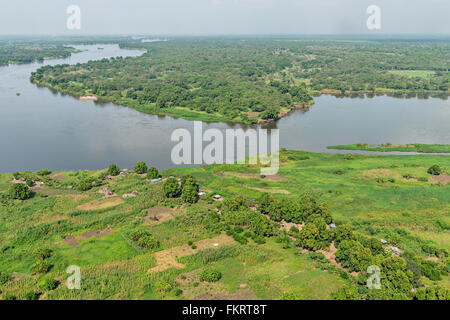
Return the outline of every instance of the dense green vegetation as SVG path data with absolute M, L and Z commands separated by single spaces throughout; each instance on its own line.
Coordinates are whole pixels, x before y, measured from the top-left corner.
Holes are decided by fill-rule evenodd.
M 66 58 L 76 51 L 74 48 L 68 47 L 60 43 L 56 43 L 53 41 L 48 41 L 40 40 L 42 41 L 10 40 L 0 39 L 0 66 L 10 64 L 18 64 L 36 62 L 34 61 L 41 62 L 49 59 Z
M 312 104 L 311 95 L 324 93 L 343 94 L 425 94 L 448 95 L 450 72 L 449 42 L 443 41 L 360 41 L 247 39 L 243 40 L 215 39 L 176 39 L 166 42 L 143 43 L 129 40 L 119 43 L 122 47 L 148 50 L 142 57 L 105 59 L 71 66 L 67 65 L 40 68 L 31 78 L 33 82 L 76 96 L 95 95 L 106 101 L 112 101 L 147 113 L 164 114 L 206 121 L 231 121 L 249 123 L 278 119 L 295 107 L 307 107 Z
M 190 168 L 178 168 L 162 172 L 163 182 L 153 184 L 145 175 L 127 171 L 115 176 L 108 175 L 108 171 L 51 173 L 47 170 L 0 175 L 0 296 L 4 299 L 233 299 L 448 299 L 449 282 L 450 219 L 449 174 L 450 158 L 443 156 L 395 156 L 320 154 L 282 150 L 280 157 L 281 167 L 278 176 L 262 178 L 256 165 L 218 165 Z M 79 265 L 82 272 L 82 290 L 68 290 L 65 284 L 68 265 Z M 13 200 L 8 191 L 11 185 L 24 183 L 26 179 L 34 180 L 30 199 Z M 366 271 L 371 264 L 380 267 L 381 289 L 368 290 L 366 284 L 371 274 Z M 183 190 L 202 190 L 206 193 L 193 199 L 183 196 Z M 80 192 L 76 186 L 85 181 L 91 181 L 91 188 Z M 437 165 L 441 170 L 440 176 L 428 173 L 429 168 Z M 222 202 L 212 199 L 216 193 L 225 198 Z
M 379 145 L 373 145 L 365 143 L 357 143 L 359 144 L 345 145 L 331 146 L 327 147 L 328 149 L 349 150 L 377 151 L 384 152 L 396 151 L 405 152 L 431 153 L 450 153 L 450 145 L 446 144 L 415 144 L 397 145 L 390 143 L 383 144 Z

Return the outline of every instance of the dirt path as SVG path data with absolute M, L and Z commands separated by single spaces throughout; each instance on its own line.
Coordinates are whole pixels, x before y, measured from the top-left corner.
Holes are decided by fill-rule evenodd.
M 95 210 L 107 208 L 117 206 L 124 203 L 124 201 L 120 198 L 116 196 L 117 197 L 111 197 L 106 199 L 102 199 L 94 200 L 90 202 L 82 204 L 77 207 L 77 209 L 84 210 Z

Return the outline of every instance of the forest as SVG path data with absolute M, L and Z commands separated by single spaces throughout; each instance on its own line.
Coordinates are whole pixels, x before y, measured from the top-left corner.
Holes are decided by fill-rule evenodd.
M 178 38 L 170 41 L 145 43 L 134 40 L 120 40 L 121 47 L 147 50 L 142 56 L 130 58 L 114 58 L 74 65 L 45 66 L 33 73 L 31 79 L 36 84 L 52 88 L 60 92 L 76 96 L 91 95 L 148 113 L 163 114 L 204 121 L 227 121 L 253 123 L 277 120 L 295 108 L 309 108 L 313 103 L 313 96 L 325 93 L 339 95 L 366 94 L 423 95 L 448 96 L 450 73 L 450 44 L 445 41 L 351 41 L 337 40 L 205 39 Z
M 37 41 L 15 40 L 0 39 L 0 66 L 11 64 L 20 64 L 36 62 L 41 62 L 48 59 L 66 58 L 76 51 L 73 48 L 65 46 L 61 43 L 57 43 L 53 41 L 49 41 L 41 40 Z

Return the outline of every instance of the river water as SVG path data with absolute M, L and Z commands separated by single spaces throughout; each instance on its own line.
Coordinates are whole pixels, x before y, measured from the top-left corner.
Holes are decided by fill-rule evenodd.
M 40 88 L 29 82 L 30 74 L 42 65 L 73 64 L 117 56 L 140 56 L 142 51 L 121 49 L 116 45 L 74 46 L 85 51 L 77 53 L 66 59 L 57 59 L 39 63 L 0 67 L 0 172 L 11 172 L 47 168 L 54 170 L 102 169 L 114 162 L 122 168 L 131 168 L 135 162 L 143 160 L 161 170 L 175 167 L 171 160 L 171 151 L 175 144 L 170 138 L 174 129 L 183 128 L 193 132 L 193 121 L 145 114 L 110 103 L 82 102 L 75 98 L 55 93 L 46 88 Z M 279 129 L 280 147 L 318 152 L 334 152 L 325 148 L 330 145 L 365 142 L 370 143 L 450 143 L 450 101 L 436 98 L 421 99 L 415 98 L 401 99 L 384 96 L 372 98 L 338 98 L 331 96 L 315 97 L 315 105 L 308 111 L 296 110 L 269 127 Z M 203 123 L 203 129 L 216 128 L 222 130 L 250 127 L 244 125 L 223 123 Z

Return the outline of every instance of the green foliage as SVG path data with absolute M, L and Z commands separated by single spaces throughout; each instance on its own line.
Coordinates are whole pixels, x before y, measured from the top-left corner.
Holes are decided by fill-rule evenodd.
M 16 183 L 11 185 L 8 191 L 10 198 L 15 199 L 22 200 L 26 200 L 30 198 L 30 191 L 27 185 L 20 183 Z
M 45 260 L 36 260 L 32 267 L 35 274 L 43 273 L 47 273 L 50 270 L 51 266 L 49 262 Z
M 160 246 L 160 242 L 152 235 L 147 231 L 141 229 L 137 229 L 132 231 L 129 235 L 130 239 L 138 244 L 141 248 L 149 250 L 155 249 L 159 247 Z
M 321 217 L 316 214 L 310 216 L 298 235 L 296 244 L 306 249 L 314 251 L 322 249 L 328 249 L 331 242 L 331 234 L 329 230 L 327 230 L 325 220 Z
M 52 253 L 52 250 L 48 248 L 44 247 L 39 247 L 34 250 L 33 253 L 38 260 L 44 260 L 50 257 Z
M 3 272 L 0 272 L 0 285 L 4 285 L 5 284 L 9 281 L 11 280 L 10 275 L 7 274 Z
M 43 170 L 39 170 L 35 173 L 38 175 L 43 176 L 47 176 L 51 174 L 53 172 L 48 169 L 41 169 Z
M 77 189 L 81 191 L 87 191 L 91 189 L 92 189 L 93 185 L 92 183 L 92 179 L 86 178 L 82 178 L 77 184 Z
M 338 249 L 336 252 L 336 261 L 340 262 L 343 266 L 349 269 L 349 271 L 364 272 L 368 269 L 366 268 L 371 265 L 373 261 L 373 257 L 369 249 L 364 247 L 360 242 L 353 240 L 344 240 L 339 243 Z
M 148 171 L 147 175 L 147 179 L 153 180 L 151 179 L 157 179 L 161 177 L 161 176 L 158 171 L 155 167 L 151 167 Z
M 194 185 L 190 184 L 186 184 L 182 189 L 181 197 L 183 201 L 183 202 L 192 204 L 197 202 L 198 198 L 198 193 L 197 189 Z
M 219 281 L 222 277 L 222 273 L 219 271 L 215 269 L 211 268 L 204 268 L 199 274 L 199 279 L 200 281 L 209 282 L 215 282 Z
M 442 168 L 438 165 L 434 165 L 430 167 L 427 171 L 429 174 L 434 175 L 439 175 L 443 173 L 443 172 Z
M 268 193 L 263 193 L 258 199 L 258 207 L 260 212 L 264 214 L 268 214 L 270 205 L 275 201 L 272 195 Z
M 143 174 L 147 172 L 148 168 L 145 162 L 141 161 L 141 162 L 136 163 L 134 167 L 134 172 L 138 174 Z
M 181 192 L 181 187 L 178 182 L 177 179 L 173 178 L 167 178 L 169 179 L 165 180 L 162 186 L 163 192 L 166 197 L 170 198 L 174 198 L 179 196 Z
M 120 169 L 117 165 L 113 164 L 111 164 L 108 169 L 107 172 L 107 174 L 112 176 L 116 176 L 120 173 Z
M 416 293 L 415 294 L 415 298 L 418 300 L 449 300 L 450 298 L 450 294 L 449 290 L 441 287 L 435 286 L 431 287 L 423 288 L 418 288 Z
M 223 206 L 225 210 L 234 211 L 244 210 L 248 208 L 248 204 L 246 200 L 246 199 L 241 196 L 238 195 L 230 199 L 230 198 L 225 199 L 223 202 Z
M 54 279 L 49 277 L 44 277 L 46 278 L 42 278 L 38 283 L 38 287 L 42 290 L 46 292 L 47 291 L 55 290 L 58 285 L 58 281 Z

